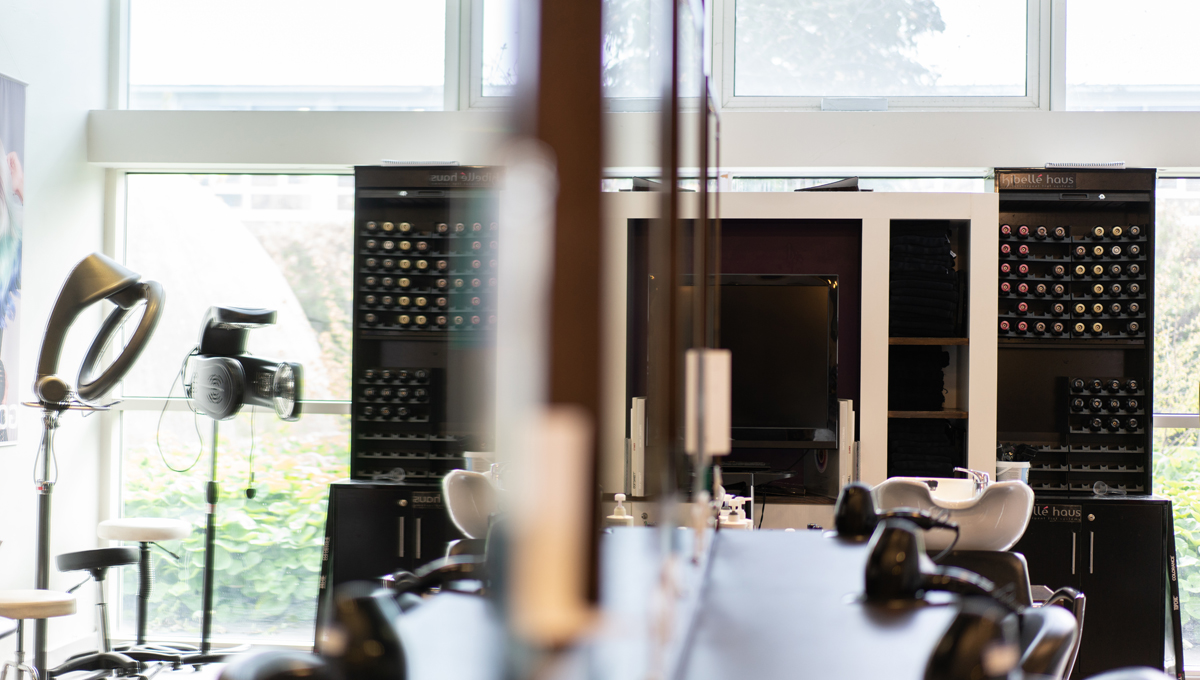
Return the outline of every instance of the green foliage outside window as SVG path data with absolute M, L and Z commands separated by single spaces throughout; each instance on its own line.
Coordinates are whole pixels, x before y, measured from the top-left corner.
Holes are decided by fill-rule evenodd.
M 1174 508 L 1175 544 L 1177 556 L 1181 617 L 1185 630 L 1185 643 L 1190 648 L 1200 641 L 1200 570 L 1200 444 L 1200 430 L 1157 430 L 1155 434 L 1155 455 L 1154 472 L 1156 493 L 1172 499 Z
M 1159 191 L 1175 189 L 1173 196 L 1159 198 L 1156 210 L 1154 409 L 1156 413 L 1196 413 L 1200 406 L 1197 402 L 1200 383 L 1200 279 L 1200 196 L 1193 184 L 1196 180 L 1170 180 L 1160 185 Z M 1154 492 L 1173 500 L 1182 618 L 1185 630 L 1185 643 L 1189 649 L 1200 643 L 1200 429 L 1157 429 L 1154 435 Z
M 218 505 L 215 568 L 216 574 L 214 636 L 272 635 L 276 639 L 312 640 L 329 483 L 348 476 L 348 436 L 340 432 L 318 436 L 286 437 L 287 423 L 264 427 L 263 421 L 274 416 L 259 413 L 255 458 L 255 499 L 246 498 L 247 466 L 245 440 L 235 436 L 217 461 L 222 494 Z M 132 517 L 172 517 L 190 522 L 195 527 L 190 537 L 164 546 L 181 558 L 177 561 L 162 551 L 154 550 L 155 581 L 149 606 L 148 630 L 152 636 L 198 636 L 201 622 L 205 516 L 204 489 L 210 468 L 207 449 L 195 467 L 183 474 L 168 471 L 151 442 L 147 450 L 126 452 L 124 515 Z M 131 630 L 136 610 L 137 569 L 123 569 L 122 620 L 124 629 Z M 194 442 L 163 448 L 174 466 L 186 465 L 198 451 Z M 337 430 L 349 428 L 346 416 L 316 416 L 336 419 Z

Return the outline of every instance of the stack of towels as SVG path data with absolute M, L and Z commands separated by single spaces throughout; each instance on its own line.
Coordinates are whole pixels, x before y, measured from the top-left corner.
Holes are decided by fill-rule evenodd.
M 888 411 L 925 411 L 942 410 L 944 403 L 944 369 L 949 363 L 949 353 L 939 346 L 920 346 L 892 345 L 889 352 Z
M 888 476 L 954 477 L 954 467 L 962 466 L 963 431 L 946 420 L 936 419 L 893 419 L 889 421 L 888 438 Z
M 928 224 L 915 223 L 892 226 L 890 270 L 890 336 L 895 337 L 962 337 L 961 294 L 963 290 L 958 273 L 954 270 L 955 261 L 946 224 Z

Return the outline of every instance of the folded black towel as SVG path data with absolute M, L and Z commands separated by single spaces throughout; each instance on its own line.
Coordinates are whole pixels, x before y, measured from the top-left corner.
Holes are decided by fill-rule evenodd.
M 949 283 L 958 286 L 959 282 L 959 276 L 957 271 L 929 271 L 907 270 L 905 271 L 892 271 L 889 278 L 893 281 L 901 280 L 910 281 L 925 281 Z
M 894 230 L 889 242 L 893 245 L 906 245 L 930 247 L 945 247 L 949 250 L 950 244 L 948 233 L 944 228 L 930 233 L 926 233 L 920 234 L 916 233 L 898 234 Z
M 927 245 L 916 245 L 893 241 L 891 245 L 891 251 L 893 255 L 900 254 L 925 255 L 945 255 L 954 256 L 948 240 L 942 244 L 933 246 Z

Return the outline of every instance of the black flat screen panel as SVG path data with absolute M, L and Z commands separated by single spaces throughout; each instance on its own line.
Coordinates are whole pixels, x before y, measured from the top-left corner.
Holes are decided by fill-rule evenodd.
M 732 351 L 732 427 L 737 428 L 768 428 L 809 429 L 826 428 L 830 420 L 831 295 L 829 285 L 722 285 L 721 290 L 721 346 Z

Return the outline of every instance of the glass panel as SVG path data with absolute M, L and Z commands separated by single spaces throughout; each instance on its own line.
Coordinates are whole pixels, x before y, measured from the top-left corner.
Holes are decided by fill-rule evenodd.
M 483 8 L 482 71 L 482 96 L 514 96 L 517 79 L 517 49 L 518 43 L 517 0 L 484 0 Z
M 217 513 L 214 639 L 238 640 L 254 634 L 262 642 L 312 644 L 317 595 L 329 482 L 349 476 L 349 415 L 304 415 L 295 423 L 280 422 L 271 412 L 245 409 L 233 420 L 220 423 L 217 478 L 223 486 Z M 133 517 L 169 517 L 189 522 L 195 529 L 185 540 L 165 542 L 164 547 L 180 557 L 178 561 L 156 549 L 153 556 L 155 575 L 149 604 L 148 633 L 153 638 L 199 638 L 200 632 L 204 556 L 205 486 L 209 476 L 212 420 L 186 411 L 168 411 L 160 424 L 158 411 L 126 411 L 122 413 L 123 472 L 123 515 Z M 138 584 L 137 569 L 125 568 L 121 575 L 119 630 L 127 636 L 135 630 Z M 244 493 L 253 472 L 254 499 L 248 499 Z M 187 472 L 170 472 L 166 463 Z
M 800 3 L 793 0 L 736 0 L 735 94 L 739 96 L 937 96 L 942 97 L 1025 96 L 1026 92 L 1027 57 L 1027 4 L 1025 0 L 996 0 L 986 3 L 969 0 L 832 0 L 820 3 Z
M 1200 110 L 1200 73 L 1195 64 L 1195 26 L 1200 23 L 1200 4 L 1190 0 L 1144 0 L 1134 3 L 1117 0 L 1089 0 L 1067 3 L 1066 76 L 1067 109 L 1079 110 Z
M 605 96 L 611 98 L 656 98 L 661 96 L 660 75 L 662 54 L 660 44 L 662 13 L 653 11 L 651 0 L 603 0 L 603 62 L 602 83 Z M 516 82 L 518 29 L 516 0 L 484 0 L 483 11 L 482 68 L 482 96 L 513 96 Z M 685 6 L 682 11 L 680 84 L 684 96 L 698 96 L 700 92 L 701 56 L 698 36 L 690 14 L 690 6 Z
M 1200 663 L 1200 608 L 1200 429 L 1155 429 L 1154 434 L 1154 487 L 1156 494 L 1167 496 L 1173 503 L 1181 618 L 1183 626 L 1185 646 L 1185 668 Z
M 445 43 L 445 0 L 261 0 L 130 0 L 129 41 L 129 109 L 278 110 L 440 110 L 443 106 Z
M 1197 388 L 1200 383 L 1200 269 L 1195 265 L 1200 259 L 1200 179 L 1159 179 L 1157 191 L 1155 262 L 1155 312 L 1154 409 L 1156 413 L 1196 413 L 1199 407 Z
M 352 312 L 353 187 L 337 176 L 131 174 L 127 178 L 127 223 L 126 262 L 133 270 L 164 285 L 168 301 L 156 333 L 124 382 L 124 396 L 165 396 L 185 355 L 195 345 L 203 316 L 211 304 L 277 309 L 278 324 L 250 331 L 249 350 L 261 356 L 302 363 L 304 370 L 304 399 L 348 400 Z

